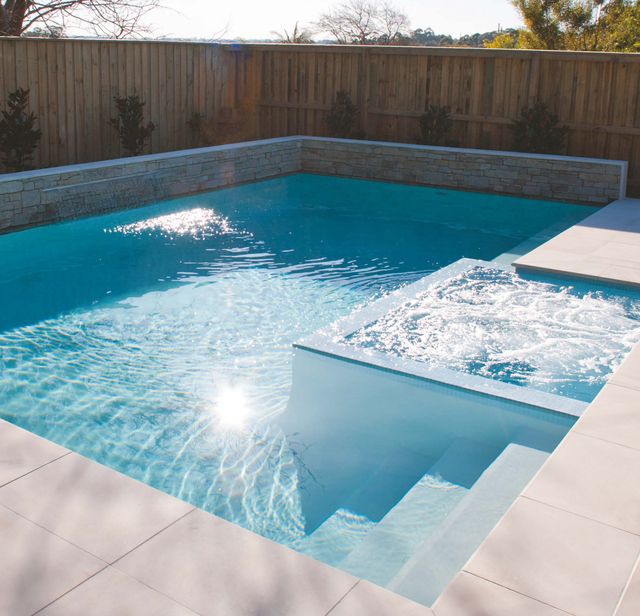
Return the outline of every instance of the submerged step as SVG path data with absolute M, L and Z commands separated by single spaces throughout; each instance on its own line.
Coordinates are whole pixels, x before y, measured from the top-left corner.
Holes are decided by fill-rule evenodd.
M 367 534 L 376 524 L 366 517 L 345 509 L 339 509 L 331 516 L 310 535 L 305 537 L 293 546 L 295 549 L 327 564 L 335 566 L 348 554 L 363 541 Z
M 355 575 L 381 585 L 387 584 L 422 543 L 456 506 L 490 462 L 494 459 L 496 452 L 493 448 L 464 439 L 458 439 L 447 449 L 445 453 L 415 485 L 404 496 L 348 555 L 340 564 L 341 568 Z
M 425 605 L 432 605 L 448 583 L 464 565 L 541 466 L 549 454 L 543 451 L 512 442 L 482 475 L 438 530 L 423 543 L 390 583 L 389 588 L 400 594 Z

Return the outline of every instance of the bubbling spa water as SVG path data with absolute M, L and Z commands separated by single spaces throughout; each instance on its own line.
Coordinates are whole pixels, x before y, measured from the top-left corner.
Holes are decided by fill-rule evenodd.
M 640 341 L 640 299 L 609 290 L 586 291 L 583 284 L 557 284 L 526 279 L 509 270 L 478 266 L 429 287 L 408 301 L 350 335 L 345 340 L 349 344 L 425 363 L 432 367 L 443 367 L 586 401 L 592 400 L 632 347 Z

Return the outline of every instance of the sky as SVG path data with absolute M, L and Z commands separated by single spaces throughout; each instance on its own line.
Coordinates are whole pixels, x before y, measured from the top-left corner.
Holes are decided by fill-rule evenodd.
M 181 38 L 217 38 L 223 33 L 224 38 L 237 38 L 254 39 L 273 38 L 273 31 L 291 30 L 297 21 L 301 24 L 311 23 L 332 4 L 326 0 L 272 0 L 268 2 L 261 0 L 235 0 L 226 3 L 209 0 L 163 0 L 163 5 L 168 8 L 153 13 L 153 35 Z M 437 33 L 457 35 L 496 30 L 500 24 L 502 28 L 519 26 L 519 19 L 509 0 L 396 0 L 392 3 L 409 16 L 413 28 L 431 28 Z

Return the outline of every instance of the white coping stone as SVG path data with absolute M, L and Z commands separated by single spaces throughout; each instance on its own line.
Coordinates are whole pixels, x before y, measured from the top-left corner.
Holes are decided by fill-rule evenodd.
M 76 454 L 71 453 L 7 485 L 0 489 L 0 503 L 19 514 L 107 562 L 112 562 L 192 510 L 193 506 Z
M 573 432 L 583 434 L 640 450 L 640 390 L 617 385 L 609 382 L 601 391 L 585 413 L 574 427 Z M 637 379 L 640 383 L 640 373 Z
M 0 487 L 70 452 L 68 450 L 48 440 L 39 437 L 10 423 L 0 419 Z
M 612 376 L 609 382 L 613 384 L 633 389 L 640 390 L 640 343 L 638 343 Z
M 328 616 L 433 616 L 433 611 L 426 607 L 408 600 L 390 591 L 375 585 L 362 579 L 357 584 L 330 612 Z
M 617 283 L 640 286 L 640 200 L 621 199 L 602 208 L 584 220 L 556 236 L 520 258 L 513 263 L 517 270 L 533 270 Z
M 465 571 L 569 613 L 584 616 L 610 616 L 617 604 L 640 552 L 640 537 L 635 535 L 527 498 L 519 497 L 506 515 L 471 559 L 464 567 Z
M 357 578 L 321 563 L 200 510 L 195 510 L 115 563 L 115 567 L 204 616 L 234 615 L 325 616 L 357 582 Z
M 528 486 L 523 495 L 558 508 L 640 535 L 640 492 L 637 488 L 640 475 L 640 451 L 635 449 L 576 433 L 569 433 L 556 450 L 553 457 L 543 467 L 533 482 Z
M 105 563 L 77 547 L 0 505 L 0 615 L 5 616 L 25 616 L 30 615 L 51 602 L 105 567 Z
M 463 571 L 457 575 L 433 607 L 436 616 L 511 616 L 566 616 L 566 612 L 558 610 L 552 607 L 493 583 Z
M 105 568 L 96 575 L 75 588 L 37 614 L 39 616 L 196 616 L 196 613 L 110 566 Z

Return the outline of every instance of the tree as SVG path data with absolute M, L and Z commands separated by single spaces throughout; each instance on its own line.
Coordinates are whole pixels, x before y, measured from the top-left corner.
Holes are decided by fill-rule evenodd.
M 33 112 L 27 112 L 30 91 L 19 88 L 7 96 L 7 107 L 0 115 L 0 151 L 2 163 L 10 171 L 20 171 L 29 169 L 34 151 L 41 137 L 41 131 L 35 128 L 36 116 Z
M 395 44 L 404 38 L 409 30 L 409 21 L 406 15 L 397 10 L 391 3 L 378 0 L 347 0 L 320 16 L 316 25 L 318 30 L 329 34 L 340 44 Z
M 307 27 L 300 27 L 297 21 L 290 33 L 285 28 L 282 33 L 278 32 L 272 32 L 277 38 L 278 42 L 289 44 L 313 44 L 312 33 Z
M 74 20 L 92 28 L 97 35 L 121 38 L 128 37 L 146 30 L 141 19 L 150 11 L 159 6 L 159 0 L 0 0 L 0 36 L 20 36 L 32 28 L 46 29 L 53 31 L 60 28 L 64 29 L 69 20 Z
M 326 121 L 330 136 L 341 138 L 349 138 L 357 136 L 356 129 L 359 118 L 359 111 L 357 107 L 353 102 L 349 94 L 345 90 L 337 91 L 336 98 L 327 115 Z
M 118 133 L 121 145 L 128 156 L 136 156 L 141 154 L 155 129 L 155 124 L 151 122 L 144 124 L 143 112 L 145 104 L 137 95 L 123 97 L 114 97 L 117 113 L 117 117 L 110 120 L 111 125 Z
M 537 102 L 531 107 L 522 109 L 520 117 L 512 127 L 514 138 L 513 150 L 535 153 L 560 154 L 564 151 L 568 130 L 566 126 L 560 125 L 558 116 L 551 111 L 543 102 Z
M 520 12 L 526 28 L 520 31 L 517 37 L 504 37 L 494 41 L 492 47 L 513 47 L 543 49 L 561 49 L 595 51 L 635 51 L 639 48 L 636 42 L 640 37 L 640 2 L 636 0 L 511 0 L 516 9 Z

